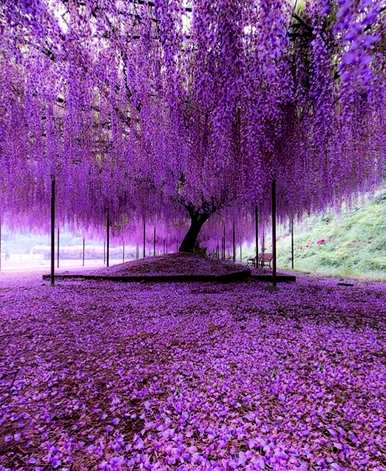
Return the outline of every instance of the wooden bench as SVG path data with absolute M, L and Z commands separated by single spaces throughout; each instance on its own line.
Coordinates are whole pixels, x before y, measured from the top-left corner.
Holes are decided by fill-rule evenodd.
M 273 257 L 272 253 L 263 253 L 258 255 L 258 266 L 256 263 L 256 257 L 250 258 L 247 260 L 247 264 L 253 266 L 257 268 L 259 267 L 263 268 L 268 265 L 270 269 Z
M 269 266 L 269 268 L 271 268 L 271 264 L 273 259 L 273 257 L 272 253 L 261 253 L 263 254 L 259 254 L 259 267 L 260 265 L 263 269 L 264 267 L 265 266 Z

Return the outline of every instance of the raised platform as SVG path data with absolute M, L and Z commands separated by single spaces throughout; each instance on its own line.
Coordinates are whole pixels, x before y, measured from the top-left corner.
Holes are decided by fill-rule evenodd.
M 59 274 L 55 275 L 55 280 L 85 280 L 104 281 L 127 282 L 182 282 L 216 282 L 223 283 L 250 279 L 258 281 L 268 282 L 272 282 L 273 280 L 272 274 L 253 274 L 248 270 L 218 275 L 188 275 L 184 274 L 166 275 L 118 275 L 64 274 Z M 296 282 L 296 276 L 285 274 L 277 274 L 276 279 L 277 283 L 284 282 Z M 43 280 L 50 280 L 50 275 L 43 275 Z
M 208 259 L 199 255 L 183 253 L 178 253 L 130 261 L 109 267 L 103 267 L 96 269 L 68 272 L 60 272 L 55 275 L 55 280 L 83 280 L 127 282 L 147 282 L 151 283 L 170 282 L 215 282 L 222 283 L 246 280 L 254 280 L 272 282 L 272 274 L 268 272 L 257 272 L 244 265 Z M 294 275 L 278 273 L 276 278 L 277 282 L 284 282 L 297 281 Z M 50 280 L 50 275 L 43 275 L 43 280 Z

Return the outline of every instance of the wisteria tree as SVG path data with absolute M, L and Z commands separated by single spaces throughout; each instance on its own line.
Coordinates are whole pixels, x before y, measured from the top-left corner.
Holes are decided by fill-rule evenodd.
M 60 178 L 61 215 L 100 222 L 108 209 L 116 221 L 129 213 L 138 217 L 146 213 L 173 215 L 186 211 L 191 223 L 179 250 L 192 251 L 203 224 L 220 209 L 259 205 L 264 218 L 268 214 L 267 197 L 272 180 L 278 182 L 278 210 L 282 217 L 324 208 L 361 191 L 372 190 L 380 181 L 384 159 L 385 63 L 385 10 L 381 0 L 310 0 L 302 3 L 278 0 L 233 1 L 131 0 L 127 1 L 79 0 L 7 0 L 1 5 L 0 140 L 2 167 L 1 184 L 6 195 L 4 206 L 19 213 L 46 200 L 50 175 Z M 13 192 L 16 184 L 23 194 Z

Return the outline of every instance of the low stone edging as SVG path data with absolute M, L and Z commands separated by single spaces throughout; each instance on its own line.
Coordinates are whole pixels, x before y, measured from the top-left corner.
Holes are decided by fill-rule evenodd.
M 184 274 L 162 275 L 151 275 L 147 274 L 143 275 L 106 275 L 84 274 L 55 274 L 55 280 L 83 280 L 106 281 L 129 282 L 214 282 L 230 282 L 250 279 L 264 281 L 272 281 L 272 274 L 251 274 L 251 270 L 244 270 L 218 275 L 209 274 L 207 275 L 188 275 Z M 287 282 L 296 281 L 296 276 L 292 275 L 286 275 L 278 274 L 276 278 L 278 282 Z M 42 275 L 43 280 L 50 280 L 50 275 Z

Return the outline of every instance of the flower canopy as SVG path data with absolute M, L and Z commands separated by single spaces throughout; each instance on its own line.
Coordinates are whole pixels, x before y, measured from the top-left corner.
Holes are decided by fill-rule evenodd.
M 60 221 L 88 227 L 100 227 L 108 208 L 118 231 L 129 221 L 139 221 L 144 217 L 172 222 L 177 234 L 186 209 L 209 214 L 228 211 L 248 221 L 256 204 L 264 221 L 269 213 L 269 188 L 274 178 L 278 188 L 278 216 L 284 219 L 323 209 L 355 194 L 375 188 L 381 180 L 385 153 L 385 9 L 381 0 L 312 0 L 294 3 L 281 0 L 154 0 L 5 0 L 0 7 L 0 164 L 1 212 L 12 216 L 14 223 L 40 227 L 47 218 L 51 174 L 56 177 Z M 206 230 L 215 233 L 219 226 L 214 223 Z

